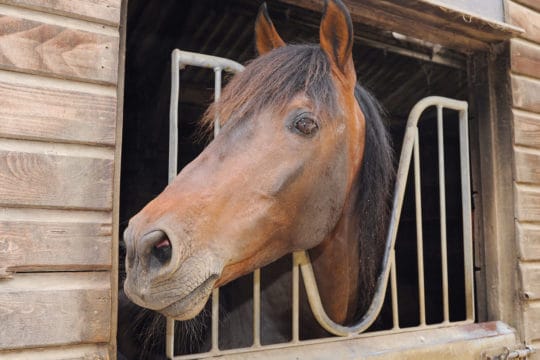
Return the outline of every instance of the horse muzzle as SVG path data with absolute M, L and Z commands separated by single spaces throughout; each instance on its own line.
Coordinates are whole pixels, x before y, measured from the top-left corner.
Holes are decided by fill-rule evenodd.
M 219 278 L 223 269 L 222 261 L 208 251 L 199 251 L 193 254 L 186 250 L 181 241 L 168 235 L 174 232 L 158 229 L 147 231 L 140 237 L 135 236 L 135 226 L 130 225 L 124 234 L 127 249 L 126 260 L 126 271 L 127 275 L 124 285 L 126 295 L 137 305 L 161 312 L 165 315 L 181 320 L 189 319 L 197 315 L 203 308 L 216 282 Z

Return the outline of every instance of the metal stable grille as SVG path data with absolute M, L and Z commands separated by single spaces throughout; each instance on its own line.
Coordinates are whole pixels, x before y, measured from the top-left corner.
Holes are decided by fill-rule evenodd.
M 398 168 L 390 223 L 383 262 L 383 270 L 378 279 L 376 293 L 368 310 L 364 316 L 356 325 L 344 326 L 334 323 L 327 315 L 322 306 L 309 256 L 306 251 L 296 252 L 293 256 L 292 279 L 292 340 L 287 343 L 261 346 L 260 331 L 261 306 L 260 291 L 260 270 L 255 270 L 253 278 L 253 345 L 247 348 L 228 350 L 220 350 L 218 345 L 219 335 L 219 289 L 214 290 L 212 296 L 212 345 L 209 352 L 174 357 L 174 320 L 167 318 L 166 354 L 169 359 L 195 359 L 235 353 L 243 353 L 270 348 L 281 348 L 301 343 L 326 342 L 340 341 L 338 337 L 315 340 L 301 341 L 299 337 L 299 269 L 301 270 L 309 303 L 313 313 L 321 326 L 332 334 L 348 338 L 365 336 L 363 332 L 371 326 L 379 314 L 383 305 L 387 288 L 390 281 L 393 326 L 390 330 L 377 331 L 377 335 L 466 324 L 474 322 L 474 301 L 472 223 L 469 159 L 467 103 L 442 97 L 427 97 L 416 104 L 409 115 Z M 437 107 L 437 136 L 441 255 L 443 322 L 428 325 L 426 318 L 424 259 L 423 250 L 421 183 L 418 121 L 425 110 L 431 107 Z M 449 109 L 459 112 L 459 145 L 461 181 L 461 203 L 463 232 L 464 280 L 466 319 L 461 321 L 450 321 L 448 279 L 444 144 L 443 109 Z M 410 168 L 411 159 L 413 159 L 414 191 L 416 214 L 416 240 L 419 306 L 419 326 L 400 328 L 399 321 L 397 273 L 394 248 L 405 194 L 405 189 Z M 215 73 L 215 101 L 219 100 L 221 92 L 222 71 L 234 73 L 242 71 L 244 66 L 228 59 L 182 51 L 175 49 L 172 54 L 172 80 L 170 118 L 169 169 L 169 183 L 177 174 L 178 138 L 178 107 L 180 84 L 180 70 L 187 66 L 194 66 L 213 69 Z M 215 119 L 214 136 L 219 133 L 219 119 Z

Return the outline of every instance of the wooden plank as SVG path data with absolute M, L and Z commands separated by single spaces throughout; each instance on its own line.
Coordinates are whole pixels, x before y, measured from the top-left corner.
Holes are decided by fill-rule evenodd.
M 32 73 L 43 74 L 57 77 L 112 84 L 116 84 L 117 80 L 119 42 L 118 37 L 71 28 L 0 14 L 0 68 L 9 70 Z
M 530 342 L 534 340 L 540 340 L 540 301 L 530 301 L 524 303 L 523 307 L 524 329 L 524 337 L 526 342 Z
M 395 7 L 396 6 L 388 2 L 376 1 L 375 6 L 371 3 L 352 1 L 354 0 L 346 0 L 345 2 L 351 14 L 353 21 L 391 31 L 448 47 L 460 51 L 464 51 L 468 49 L 479 50 L 488 50 L 489 46 L 485 42 L 454 32 L 448 32 L 438 26 L 434 26 L 428 22 L 418 21 L 419 15 L 415 13 L 414 20 L 400 12 L 386 11 L 385 6 Z M 316 11 L 321 11 L 323 7 L 322 0 L 282 0 L 282 2 Z M 410 26 L 411 22 L 415 22 L 416 26 Z M 403 10 L 406 7 L 398 7 Z
M 540 150 L 531 149 L 527 148 L 515 147 L 514 150 L 514 164 L 515 166 L 514 171 L 515 181 L 522 183 L 533 183 L 540 184 Z
M 293 359 L 306 360 L 324 360 L 331 359 L 354 360 L 363 359 L 376 360 L 431 360 L 435 359 L 446 360 L 454 359 L 467 360 L 480 360 L 482 352 L 489 348 L 508 346 L 516 342 L 517 338 L 514 330 L 501 322 L 490 322 L 488 323 L 464 325 L 435 329 L 428 329 L 390 334 L 383 336 L 374 336 L 315 343 L 303 343 L 281 348 L 277 347 L 246 353 L 232 354 L 225 356 L 228 360 L 264 360 L 268 359 L 279 360 Z
M 522 37 L 531 41 L 538 43 L 540 43 L 540 13 L 516 3 L 512 1 L 507 1 L 507 21 L 512 24 L 519 27 L 523 28 L 526 32 L 522 34 Z
M 116 26 L 119 24 L 120 16 L 120 10 L 121 0 L 34 0 L 3 0 L 3 2 L 9 4 L 36 10 L 78 18 Z
M 517 39 L 512 39 L 510 43 L 511 53 L 511 72 L 525 75 L 536 78 L 540 78 L 540 45 Z
M 511 76 L 512 89 L 513 105 L 518 108 L 533 112 L 537 112 L 540 113 L 540 80 L 536 80 L 516 75 Z
M 535 114 L 517 110 L 513 110 L 514 126 L 514 144 L 524 146 L 535 148 L 540 148 L 540 115 Z
M 0 351 L 0 358 L 3 360 L 66 360 L 103 360 L 113 358 L 108 353 L 106 344 L 91 344 L 89 345 L 65 346 L 49 349 L 46 348 L 4 352 Z
M 529 300 L 536 300 L 540 299 L 540 262 L 523 262 L 519 264 L 522 289 L 522 298 Z
M 43 221 L 0 220 L 0 267 L 5 268 L 7 272 L 16 271 L 71 270 L 110 269 L 111 263 L 111 246 L 112 238 L 110 222 L 99 223 L 81 217 L 80 221 L 65 222 Z
M 538 10 L 539 13 L 540 11 L 540 2 L 537 0 L 514 0 L 514 2 L 519 3 L 528 7 L 532 9 Z
M 540 226 L 536 225 L 528 224 L 521 224 L 518 222 L 516 222 L 516 233 L 518 241 L 519 255 L 520 259 L 525 260 L 540 260 Z
M 518 221 L 523 222 L 533 222 L 540 223 L 540 187 L 536 187 L 520 185 L 515 184 L 515 202 L 514 204 Z
M 123 1 L 121 11 L 120 41 L 119 62 L 119 70 L 117 92 L 118 105 L 116 127 L 116 136 L 117 142 L 115 150 L 115 162 L 113 184 L 113 195 L 112 228 L 113 233 L 112 242 L 112 268 L 116 270 L 112 271 L 111 280 L 112 298 L 111 315 L 111 330 L 109 346 L 109 351 L 112 355 L 117 353 L 118 310 L 119 270 L 119 251 L 120 247 L 119 242 L 121 238 L 120 229 L 120 199 L 121 175 L 122 143 L 124 108 L 126 51 L 127 33 L 128 5 L 128 1 Z
M 33 84 L 17 83 L 2 81 L 2 74 L 0 74 L 0 136 L 7 137 L 60 141 L 67 142 L 114 145 L 115 139 L 116 107 L 116 100 L 114 96 L 102 95 L 80 91 L 39 86 Z
M 16 151 L 4 150 L 0 143 L 0 205 L 50 207 L 87 209 L 110 210 L 112 206 L 112 192 L 113 160 L 75 155 L 71 156 L 26 152 L 22 149 Z
M 110 329 L 110 309 L 111 303 L 110 274 L 106 272 L 94 273 L 52 273 L 18 274 L 13 279 L 1 281 L 0 292 L 0 349 L 15 349 L 69 344 L 88 343 L 103 343 L 109 341 Z

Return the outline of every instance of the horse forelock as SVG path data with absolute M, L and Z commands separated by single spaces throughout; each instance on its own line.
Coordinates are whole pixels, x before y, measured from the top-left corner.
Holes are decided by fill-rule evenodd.
M 201 128 L 206 131 L 211 129 L 214 119 L 218 116 L 222 125 L 226 123 L 230 125 L 252 118 L 265 109 L 271 108 L 275 111 L 282 110 L 296 95 L 303 94 L 311 101 L 318 111 L 328 114 L 332 114 L 339 110 L 335 88 L 331 76 L 331 65 L 326 55 L 318 45 L 289 45 L 274 50 L 251 61 L 246 67 L 244 71 L 234 76 L 224 89 L 219 101 L 214 103 L 210 106 L 201 120 Z

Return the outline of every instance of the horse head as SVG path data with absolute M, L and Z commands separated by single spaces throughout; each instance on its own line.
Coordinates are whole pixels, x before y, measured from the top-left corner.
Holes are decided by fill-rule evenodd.
M 177 319 L 187 319 L 196 315 L 204 306 L 213 289 L 252 271 L 296 250 L 311 249 L 322 259 L 320 269 L 332 266 L 328 253 L 346 257 L 358 250 L 357 240 L 351 243 L 348 234 L 353 226 L 345 219 L 352 210 L 358 179 L 363 158 L 366 133 L 366 120 L 355 96 L 356 76 L 352 58 L 353 32 L 349 13 L 340 0 L 331 0 L 326 3 L 320 27 L 320 43 L 315 45 L 286 45 L 276 31 L 263 4 L 256 21 L 256 46 L 260 55 L 225 86 L 220 100 L 210 107 L 202 123 L 208 125 L 217 115 L 221 123 L 221 132 L 200 155 L 184 168 L 167 188 L 131 219 L 124 236 L 127 246 L 125 292 L 134 302 Z M 342 272 L 349 272 L 343 276 L 357 277 L 358 263 L 356 254 Z M 349 303 L 359 285 L 355 282 L 353 288 L 340 289 Z M 338 322 L 348 317 L 337 310 L 333 313 Z

